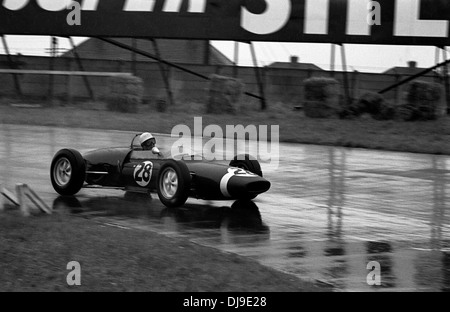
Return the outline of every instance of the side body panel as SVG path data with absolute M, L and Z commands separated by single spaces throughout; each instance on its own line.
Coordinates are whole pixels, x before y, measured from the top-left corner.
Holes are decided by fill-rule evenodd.
M 93 184 L 105 186 L 120 187 L 125 186 L 124 182 L 121 175 L 121 168 L 130 152 L 130 148 L 108 148 L 104 149 L 100 149 L 85 153 L 83 156 L 86 162 L 86 182 L 89 184 Z

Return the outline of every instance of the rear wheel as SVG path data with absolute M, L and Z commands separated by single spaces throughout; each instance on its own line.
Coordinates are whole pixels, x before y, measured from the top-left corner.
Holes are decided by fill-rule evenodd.
M 191 179 L 189 170 L 186 164 L 181 161 L 169 160 L 163 164 L 160 169 L 157 181 L 157 192 L 160 199 L 163 204 L 168 207 L 173 208 L 181 206 L 185 203 L 189 195 Z
M 262 177 L 263 175 L 259 161 L 247 154 L 243 154 L 245 155 L 238 155 L 234 157 L 234 159 L 230 162 L 229 166 L 234 167 L 242 168 L 243 169 L 251 172 Z
M 71 149 L 64 149 L 57 152 L 52 160 L 50 173 L 52 185 L 56 192 L 62 195 L 74 195 L 82 188 L 85 178 L 86 167 L 85 162 L 82 156 L 78 151 Z

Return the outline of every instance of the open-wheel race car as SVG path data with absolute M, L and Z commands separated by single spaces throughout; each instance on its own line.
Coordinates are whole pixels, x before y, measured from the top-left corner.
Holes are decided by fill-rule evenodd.
M 172 158 L 166 158 L 157 150 L 144 150 L 139 143 L 139 134 L 133 137 L 130 147 L 109 148 L 99 149 L 82 154 L 75 149 L 60 149 L 53 158 L 50 170 L 51 182 L 56 192 L 62 195 L 74 195 L 84 188 L 116 188 L 131 192 L 148 193 L 155 190 L 162 203 L 168 207 L 178 207 L 183 205 L 189 197 L 208 200 L 226 200 L 253 199 L 260 194 L 268 191 L 271 185 L 263 176 L 259 162 L 248 155 L 238 155 L 227 165 L 212 161 L 208 161 L 201 157 L 188 153 L 177 155 Z

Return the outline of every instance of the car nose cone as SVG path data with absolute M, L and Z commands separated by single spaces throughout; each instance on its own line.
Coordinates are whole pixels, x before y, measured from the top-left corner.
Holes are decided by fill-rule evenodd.
M 256 195 L 263 193 L 269 190 L 271 186 L 270 182 L 263 178 L 258 176 L 252 177 L 244 177 L 234 176 L 229 180 L 228 187 L 228 191 L 231 196 L 236 198 L 249 196 Z

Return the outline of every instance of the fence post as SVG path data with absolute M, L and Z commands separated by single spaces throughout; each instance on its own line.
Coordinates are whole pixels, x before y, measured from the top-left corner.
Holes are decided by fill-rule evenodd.
M 24 188 L 24 194 L 31 200 L 33 204 L 43 212 L 48 214 L 52 214 L 52 210 L 37 194 L 37 193 L 27 185 L 25 183 Z
M 19 206 L 18 200 L 16 196 L 11 192 L 4 187 L 5 186 L 0 185 L 0 211 L 3 211 L 5 208 L 5 198 L 7 199 L 14 204 L 14 205 Z
M 257 83 L 259 90 L 261 105 L 261 110 L 266 110 L 267 106 L 266 98 L 265 95 L 265 91 L 264 78 L 261 74 L 258 66 L 256 54 L 254 46 L 252 42 L 249 42 L 251 52 L 252 56 Z
M 16 184 L 16 192 L 20 210 L 23 216 L 26 217 L 30 216 L 30 212 L 27 205 L 26 206 L 24 195 L 25 197 L 24 190 L 24 184 Z

